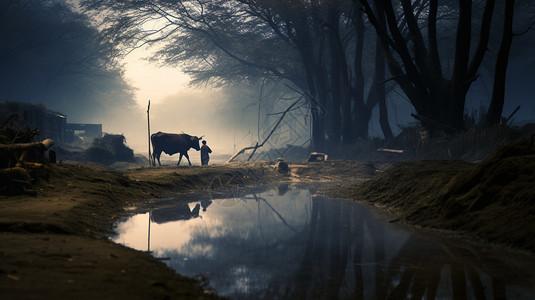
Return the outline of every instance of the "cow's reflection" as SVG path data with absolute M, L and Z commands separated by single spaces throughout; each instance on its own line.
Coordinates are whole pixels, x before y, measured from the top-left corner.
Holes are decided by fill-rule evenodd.
M 196 206 L 191 210 L 188 204 L 182 204 L 184 205 L 162 208 L 156 209 L 152 211 L 151 216 L 151 221 L 158 224 L 161 224 L 174 221 L 183 220 L 187 220 L 199 217 L 199 213 L 201 205 L 196 203 Z
M 202 199 L 201 201 L 201 205 L 203 209 L 203 211 L 206 211 L 208 207 L 212 204 L 212 200 L 210 199 Z

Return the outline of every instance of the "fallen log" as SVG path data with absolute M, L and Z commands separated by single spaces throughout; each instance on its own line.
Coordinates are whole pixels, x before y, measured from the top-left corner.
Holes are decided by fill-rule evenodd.
M 21 167 L 29 169 L 38 169 L 43 167 L 43 165 L 42 163 L 32 162 L 26 162 L 22 161 L 24 162 L 18 162 L 16 165 L 16 167 Z
M 50 139 L 47 139 L 41 142 L 21 143 L 0 144 L 0 157 L 2 158 L 0 161 L 0 167 L 25 167 L 24 163 L 31 162 L 41 162 L 45 160 L 44 152 L 48 149 L 53 146 L 54 142 Z M 36 167 L 35 165 L 30 167 Z
M 52 139 L 47 139 L 41 142 L 26 143 L 12 144 L 0 144 L 0 153 L 4 153 L 8 152 L 19 151 L 40 150 L 45 151 L 51 147 L 54 143 Z
M 404 150 L 390 149 L 383 148 L 379 148 L 378 150 L 377 148 L 377 151 L 384 152 L 396 153 L 403 154 L 404 152 Z

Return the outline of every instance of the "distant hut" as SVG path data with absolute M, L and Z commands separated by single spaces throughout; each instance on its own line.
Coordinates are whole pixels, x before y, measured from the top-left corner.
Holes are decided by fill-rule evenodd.
M 31 129 L 38 129 L 40 133 L 39 139 L 52 139 L 57 142 L 63 142 L 70 143 L 76 141 L 78 137 L 87 138 L 89 139 L 102 137 L 102 124 L 67 123 L 67 119 L 64 114 L 50 110 L 43 104 L 36 104 L 19 102 L 3 101 L 0 100 L 0 124 L 4 123 L 11 115 L 16 114 L 20 115 L 27 122 Z
M 60 113 L 49 110 L 44 104 L 37 104 L 17 102 L 0 101 L 0 124 L 4 123 L 11 115 L 16 114 L 20 115 L 27 122 L 31 129 L 39 129 L 40 133 L 40 139 L 44 139 L 48 138 L 57 141 L 65 141 L 65 133 L 67 124 L 66 121 L 66 116 Z

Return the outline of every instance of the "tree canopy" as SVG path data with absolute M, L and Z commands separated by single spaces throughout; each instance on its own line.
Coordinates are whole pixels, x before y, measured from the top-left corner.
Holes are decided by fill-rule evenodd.
M 76 11 L 64 1 L 52 0 L 4 0 L 0 4 L 0 99 L 12 101 L 42 102 L 52 109 L 67 114 L 70 119 L 78 122 L 90 119 L 102 119 L 98 114 L 105 114 L 118 106 L 126 109 L 134 104 L 132 90 L 123 78 L 123 71 L 114 58 L 116 49 L 114 45 L 108 41 L 101 39 L 98 31 L 91 23 L 87 16 Z
M 491 66 L 508 61 L 507 51 L 498 57 L 489 57 L 490 41 L 506 41 L 506 36 L 496 36 L 511 24 L 514 15 L 495 13 L 495 0 L 477 1 L 449 1 L 333 0 L 326 1 L 306 0 L 193 0 L 171 1 L 162 0 L 140 1 L 84 0 L 82 6 L 97 19 L 103 20 L 103 35 L 126 53 L 136 48 L 151 45 L 158 48 L 153 59 L 161 63 L 177 66 L 193 76 L 193 83 L 231 84 L 243 81 L 260 82 L 266 78 L 285 81 L 307 99 L 311 120 L 311 129 L 314 148 L 321 151 L 327 145 L 335 147 L 343 143 L 351 143 L 368 137 L 368 127 L 374 107 L 379 106 L 384 137 L 392 137 L 387 114 L 386 91 L 396 87 L 402 90 L 416 111 L 415 115 L 425 126 L 453 132 L 463 131 L 466 96 L 472 83 L 478 79 L 480 69 L 486 58 Z M 502 82 L 507 66 L 495 72 L 494 82 Z M 506 0 L 505 5 L 513 7 L 513 0 Z M 504 101 L 493 101 L 497 107 Z M 503 20 L 496 26 L 497 19 Z
M 159 49 L 153 59 L 168 64 L 179 66 L 194 78 L 193 83 L 231 84 L 245 80 L 261 81 L 265 78 L 286 81 L 307 99 L 311 117 L 313 140 L 317 149 L 328 143 L 335 146 L 342 142 L 349 143 L 359 138 L 367 138 L 371 111 L 377 102 L 370 92 L 366 99 L 364 88 L 371 88 L 371 80 L 361 75 L 374 65 L 363 58 L 374 51 L 365 47 L 364 25 L 361 11 L 349 1 L 261 1 L 242 0 L 194 1 L 139 1 L 131 2 L 102 0 L 98 1 L 83 1 L 82 5 L 97 18 L 103 18 L 106 24 L 103 34 L 122 46 L 125 52 L 147 45 L 158 45 Z

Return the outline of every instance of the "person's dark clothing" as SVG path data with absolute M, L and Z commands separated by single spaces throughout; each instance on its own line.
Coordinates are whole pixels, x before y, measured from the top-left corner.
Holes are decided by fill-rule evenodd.
M 203 145 L 202 145 L 200 150 L 201 152 L 201 161 L 202 165 L 207 165 L 209 161 L 209 153 L 212 153 L 212 150 L 205 144 Z

